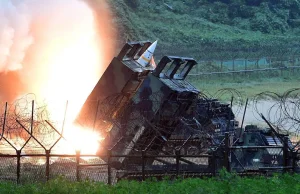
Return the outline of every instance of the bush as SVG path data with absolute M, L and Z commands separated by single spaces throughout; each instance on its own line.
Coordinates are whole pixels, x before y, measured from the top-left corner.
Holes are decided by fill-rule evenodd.
M 250 21 L 252 21 L 251 24 L 251 29 L 255 31 L 259 31 L 265 33 L 270 33 L 272 30 L 272 26 L 271 28 L 270 23 L 268 19 L 265 14 L 260 13 L 256 13 L 254 18 Z
M 134 9 L 138 8 L 140 4 L 140 0 L 124 0 L 126 4 L 130 7 Z

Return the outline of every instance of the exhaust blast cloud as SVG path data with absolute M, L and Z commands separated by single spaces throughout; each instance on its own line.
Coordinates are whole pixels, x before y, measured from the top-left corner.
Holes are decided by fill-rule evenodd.
M 5 71 L 6 72 L 21 69 L 22 65 L 21 64 L 25 56 L 25 52 L 32 43 L 33 39 L 29 32 L 31 16 L 28 11 L 27 7 L 24 3 L 20 2 L 14 5 L 11 1 L 4 0 L 0 2 L 0 30 L 1 34 L 0 39 L 0 70 L 1 72 Z
M 38 105 L 39 102 L 46 103 L 50 121 L 51 120 L 61 124 L 64 119 L 64 137 L 70 141 L 77 148 L 84 152 L 96 152 L 101 134 L 95 133 L 89 129 L 84 129 L 73 123 L 83 104 L 109 63 L 109 61 L 114 54 L 114 46 L 115 34 L 113 25 L 109 22 L 111 21 L 108 4 L 103 0 L 0 0 L 0 103 L 4 101 L 11 102 L 27 93 L 34 93 Z M 69 152 L 66 145 L 57 146 L 65 153 Z M 67 99 L 68 102 L 66 118 L 64 115 Z M 19 107 L 17 110 L 30 111 L 29 109 L 23 109 Z M 26 101 L 24 105 L 26 108 Z
M 58 100 L 62 101 L 69 100 L 81 106 L 100 77 L 108 63 L 107 60 L 111 58 L 114 53 L 114 34 L 113 27 L 110 23 L 111 20 L 108 6 L 104 0 L 97 1 L 67 0 L 0 0 L 0 101 L 11 101 L 21 95 L 28 93 L 34 93 L 38 98 L 43 99 Z

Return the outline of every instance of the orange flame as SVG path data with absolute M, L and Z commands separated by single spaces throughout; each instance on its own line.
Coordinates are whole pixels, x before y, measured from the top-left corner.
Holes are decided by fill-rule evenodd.
M 111 15 L 108 8 L 108 4 L 103 0 L 99 1 L 88 1 L 84 2 L 76 0 L 66 2 L 57 0 L 55 6 L 40 5 L 38 13 L 33 14 L 30 26 L 31 34 L 33 38 L 33 42 L 26 52 L 23 63 L 23 68 L 15 71 L 21 80 L 20 87 L 16 87 L 16 82 L 9 80 L 11 88 L 17 88 L 9 94 L 20 95 L 27 93 L 34 93 L 39 100 L 46 100 L 53 120 L 62 120 L 65 106 L 57 102 L 64 102 L 69 101 L 64 134 L 65 138 L 84 154 L 94 154 L 99 146 L 100 134 L 87 129 L 82 129 L 78 126 L 74 126 L 73 122 L 85 101 L 109 63 L 107 62 L 114 54 L 115 42 L 114 44 L 115 35 L 114 28 L 111 22 Z M 32 6 L 36 9 L 35 5 L 28 4 L 28 7 Z M 66 151 L 62 146 L 62 150 Z M 49 1 L 44 1 L 50 4 Z

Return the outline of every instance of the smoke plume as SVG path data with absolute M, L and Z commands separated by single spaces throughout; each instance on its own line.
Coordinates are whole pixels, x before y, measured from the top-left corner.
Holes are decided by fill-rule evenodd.
M 23 94 L 28 93 L 34 93 L 42 98 L 48 98 L 49 96 L 66 100 L 79 93 L 83 92 L 81 89 L 91 90 L 105 68 L 108 59 L 112 57 L 114 46 L 114 29 L 110 21 L 109 7 L 104 0 L 95 1 L 67 0 L 0 0 L 0 101 L 11 101 Z

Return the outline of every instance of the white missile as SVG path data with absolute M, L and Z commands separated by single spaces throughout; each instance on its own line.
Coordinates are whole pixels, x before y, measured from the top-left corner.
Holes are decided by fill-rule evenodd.
M 155 42 L 151 44 L 145 52 L 141 55 L 137 61 L 141 66 L 145 67 L 151 64 L 151 60 L 153 56 L 153 54 L 155 50 L 157 43 L 157 39 Z

